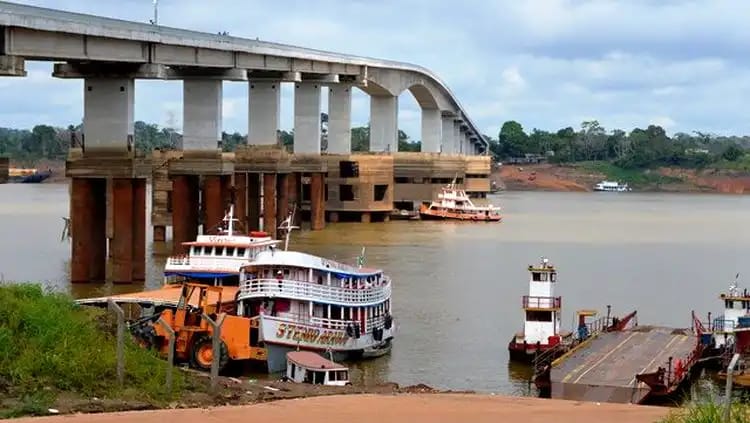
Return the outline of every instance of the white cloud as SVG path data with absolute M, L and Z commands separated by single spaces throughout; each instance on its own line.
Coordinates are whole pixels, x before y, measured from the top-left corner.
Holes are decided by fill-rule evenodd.
M 432 70 L 445 81 L 483 131 L 495 136 L 504 120 L 518 120 L 526 128 L 556 129 L 567 126 L 578 127 L 583 116 L 598 119 L 604 127 L 626 129 L 658 122 L 671 132 L 696 130 L 741 134 L 750 134 L 750 122 L 745 113 L 750 95 L 750 59 L 746 53 L 750 28 L 743 20 L 750 14 L 750 3 L 742 0 L 716 0 L 712 2 L 635 0 L 624 2 L 590 0 L 466 1 L 459 8 L 452 3 L 421 0 L 384 0 L 376 7 L 364 0 L 261 1 L 257 0 L 160 0 L 160 24 L 209 32 L 228 31 L 231 35 L 294 44 L 313 48 L 416 63 Z M 28 63 L 29 77 L 19 79 L 1 78 L 0 126 L 29 127 L 40 122 L 61 125 L 80 122 L 82 111 L 81 81 L 52 79 L 50 63 Z M 166 125 L 171 112 L 181 122 L 181 83 L 173 81 L 139 81 L 136 90 L 136 118 Z M 75 0 L 15 0 L 23 3 L 146 22 L 153 16 L 151 0 L 104 0 L 92 3 Z M 247 83 L 224 83 L 224 130 L 245 133 L 247 129 Z M 400 124 L 414 140 L 419 138 L 420 126 L 419 110 L 409 97 L 400 99 Z M 352 125 L 366 124 L 369 119 L 369 99 L 355 89 L 352 111 Z M 293 88 L 287 84 L 282 89 L 282 128 L 293 127 Z

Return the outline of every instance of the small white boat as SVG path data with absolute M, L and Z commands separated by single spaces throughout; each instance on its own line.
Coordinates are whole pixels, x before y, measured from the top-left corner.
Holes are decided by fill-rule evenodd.
M 633 191 L 627 184 L 621 184 L 616 181 L 603 181 L 598 183 L 594 187 L 594 191 L 611 192 L 620 192 Z
M 308 351 L 293 351 L 286 354 L 287 362 L 286 371 L 286 375 L 289 380 L 296 383 L 301 383 L 318 384 L 332 386 L 342 386 L 349 385 L 349 372 L 348 368 L 342 365 L 326 359 L 316 353 Z

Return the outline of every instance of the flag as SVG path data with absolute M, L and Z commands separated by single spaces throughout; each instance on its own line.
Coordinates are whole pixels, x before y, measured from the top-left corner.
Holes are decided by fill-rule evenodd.
M 365 263 L 365 247 L 363 246 L 361 253 L 357 258 L 357 265 L 361 268 Z

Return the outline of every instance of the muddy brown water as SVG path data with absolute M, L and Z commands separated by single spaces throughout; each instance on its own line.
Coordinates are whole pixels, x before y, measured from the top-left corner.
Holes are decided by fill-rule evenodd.
M 526 266 L 546 255 L 559 269 L 558 293 L 563 296 L 563 326 L 571 329 L 575 310 L 590 307 L 605 312 L 608 303 L 618 315 L 637 309 L 640 323 L 689 328 L 691 310 L 719 312 L 721 305 L 717 297 L 739 271 L 741 280 L 750 278 L 750 196 L 700 194 L 580 193 L 508 192 L 489 198 L 504 209 L 504 223 L 398 222 L 365 224 L 347 223 L 331 225 L 323 232 L 295 232 L 291 248 L 351 262 L 365 245 L 368 266 L 383 267 L 394 279 L 393 303 L 399 331 L 391 355 L 352 365 L 354 382 L 373 384 L 390 380 L 405 385 L 424 383 L 436 388 L 518 394 L 528 393 L 529 370 L 523 366 L 508 365 L 507 342 L 522 325 L 521 298 L 528 288 Z M 66 184 L 0 184 L 0 280 L 41 281 L 50 287 L 81 297 L 144 289 L 144 285 L 70 284 L 68 277 L 70 243 L 59 239 L 70 206 Z M 150 233 L 146 288 L 158 287 L 168 246 L 151 244 Z

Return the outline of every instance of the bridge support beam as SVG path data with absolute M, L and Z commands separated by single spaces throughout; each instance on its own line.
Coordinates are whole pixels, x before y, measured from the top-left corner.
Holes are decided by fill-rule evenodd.
M 352 96 L 351 92 L 352 86 L 349 84 L 330 85 L 328 105 L 329 109 L 328 134 L 328 145 L 327 152 L 334 154 L 351 154 L 351 100 Z
M 107 249 L 106 228 L 106 179 L 100 178 L 71 178 L 71 234 L 72 240 L 71 283 L 82 283 L 96 281 L 104 281 L 106 277 L 106 253 Z
M 231 185 L 231 175 L 205 175 L 203 182 L 203 207 L 204 213 L 203 230 L 203 234 L 215 234 L 218 226 L 223 220 L 225 209 L 225 203 L 229 196 Z
M 0 76 L 23 77 L 27 75 L 27 73 L 25 70 L 25 61 L 23 57 L 11 56 L 0 55 Z
M 310 212 L 311 228 L 313 231 L 317 230 L 321 230 L 325 228 L 325 185 L 323 173 L 316 172 L 311 174 L 310 195 Z
M 297 172 L 289 173 L 288 180 L 288 200 L 289 204 L 292 209 L 296 207 L 293 224 L 297 226 L 300 226 L 302 219 L 301 205 L 302 193 L 301 174 Z
M 450 153 L 453 154 L 459 154 L 461 138 L 461 121 L 454 121 L 453 132 L 453 143 Z
M 85 78 L 84 85 L 84 150 L 86 155 L 99 152 L 108 153 L 122 153 L 131 151 L 133 146 L 134 122 L 134 80 L 130 78 Z
M 442 132 L 441 112 L 437 109 L 423 109 L 421 111 L 422 115 L 421 128 L 421 152 L 437 153 L 440 152 Z
M 244 172 L 239 172 L 234 174 L 233 192 L 234 208 L 234 216 L 238 219 L 241 226 L 246 233 L 257 228 L 249 228 L 247 224 L 247 196 L 248 190 L 247 188 L 248 174 Z
M 370 152 L 398 151 L 398 97 L 394 96 L 380 96 L 370 95 Z
M 207 79 L 188 79 L 183 81 L 183 140 L 182 149 L 190 151 L 217 151 L 218 143 L 221 139 L 222 125 L 222 81 Z
M 294 153 L 308 153 L 319 154 L 321 150 L 321 124 L 320 120 L 321 106 L 321 87 L 319 82 L 297 82 L 295 86 L 294 127 Z
M 260 221 L 261 213 L 261 191 L 260 174 L 256 173 L 247 173 L 247 230 L 249 231 L 261 229 Z
M 276 191 L 277 195 L 276 210 L 277 222 L 277 226 L 285 219 L 288 217 L 289 211 L 289 183 L 291 178 L 289 174 L 277 174 L 277 187 Z
M 269 234 L 272 238 L 276 238 L 276 226 L 277 228 L 276 215 L 277 212 L 276 207 L 276 175 L 272 173 L 263 173 L 263 230 Z
M 112 258 L 112 278 L 114 283 L 128 283 L 145 280 L 145 242 L 146 219 L 145 212 L 146 208 L 145 197 L 146 183 L 145 179 L 135 179 L 113 178 L 112 185 L 113 238 L 111 242 Z
M 277 131 L 279 130 L 281 97 L 281 81 L 265 81 L 251 80 L 249 83 L 249 97 L 248 136 L 247 141 L 249 145 L 277 145 L 278 139 Z
M 172 211 L 173 241 L 173 254 L 184 254 L 188 251 L 182 245 L 183 242 L 187 242 L 194 241 L 198 235 L 199 217 L 199 176 L 195 175 L 177 175 L 172 177 Z

